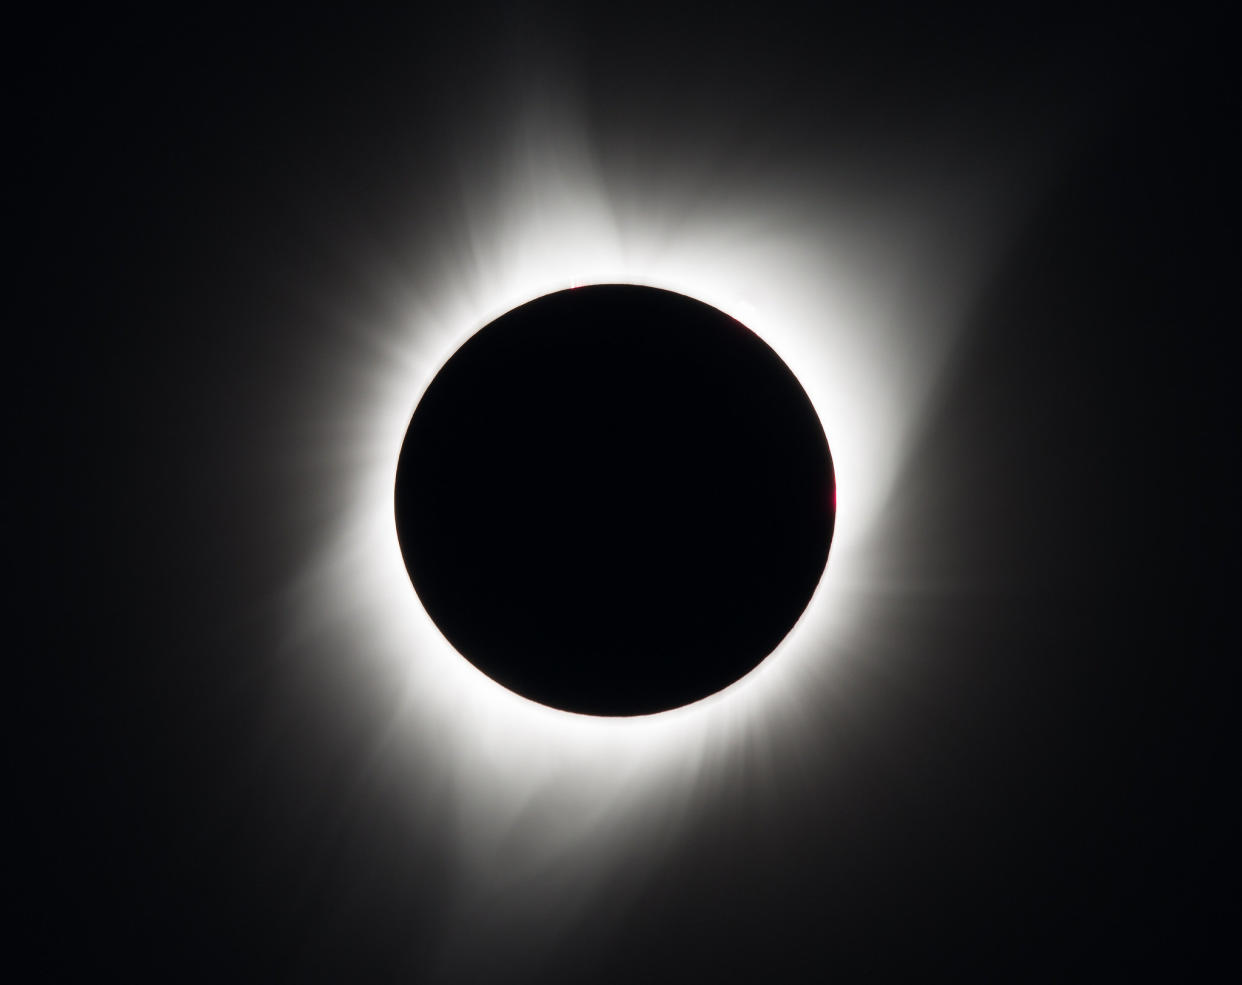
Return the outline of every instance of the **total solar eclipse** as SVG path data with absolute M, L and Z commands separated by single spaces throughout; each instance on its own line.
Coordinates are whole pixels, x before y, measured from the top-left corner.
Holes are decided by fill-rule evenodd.
M 769 655 L 801 617 L 825 568 L 835 520 L 835 477 L 823 427 L 799 382 L 775 352 L 744 325 L 705 303 L 669 291 L 633 285 L 598 285 L 551 293 L 507 312 L 466 340 L 433 379 L 413 413 L 399 458 L 395 490 L 396 527 L 405 565 L 421 604 L 445 638 L 479 670 L 513 692 L 556 709 L 601 716 L 632 716 L 661 712 L 705 698 L 745 676 Z

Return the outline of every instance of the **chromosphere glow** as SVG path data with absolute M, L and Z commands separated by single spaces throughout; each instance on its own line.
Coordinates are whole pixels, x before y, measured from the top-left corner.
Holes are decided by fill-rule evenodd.
M 643 167 L 605 167 L 595 159 L 576 115 L 551 100 L 532 100 L 530 112 L 460 170 L 460 209 L 420 236 L 433 246 L 399 267 L 378 259 L 368 271 L 369 297 L 331 301 L 338 313 L 340 346 L 322 356 L 317 387 L 304 406 L 290 407 L 291 467 L 320 489 L 333 522 L 289 593 L 288 648 L 311 673 L 375 674 L 382 693 L 402 697 L 375 712 L 390 716 L 386 741 L 413 799 L 432 799 L 451 814 L 458 927 L 489 900 L 555 875 L 556 890 L 529 895 L 504 918 L 551 934 L 625 857 L 630 875 L 640 870 L 627 849 L 664 842 L 692 806 L 721 789 L 722 780 L 780 757 L 796 763 L 798 745 L 834 704 L 852 660 L 866 654 L 865 628 L 883 615 L 894 587 L 885 578 L 902 561 L 881 534 L 893 487 L 966 311 L 988 271 L 982 259 L 1008 221 L 1014 176 L 970 171 L 930 182 L 928 164 L 878 180 L 846 161 L 835 174 L 743 173 L 689 196 L 704 178 L 693 158 L 655 179 Z M 803 615 L 769 659 L 735 684 L 693 705 L 646 717 L 606 718 L 563 712 L 518 696 L 461 659 L 427 616 L 408 579 L 391 510 L 397 463 L 411 415 L 428 385 L 463 342 L 497 317 L 535 298 L 575 286 L 604 283 L 653 286 L 700 300 L 741 321 L 778 353 L 802 384 L 825 430 L 840 491 L 831 558 Z

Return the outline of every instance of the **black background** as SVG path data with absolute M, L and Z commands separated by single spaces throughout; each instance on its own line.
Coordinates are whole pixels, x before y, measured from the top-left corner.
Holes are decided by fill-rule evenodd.
M 963 138 L 986 152 L 991 126 L 1039 154 L 1046 128 L 1090 104 L 1020 233 L 996 261 L 885 515 L 881 540 L 904 544 L 894 582 L 933 587 L 901 598 L 877 626 L 874 671 L 857 684 L 846 753 L 827 766 L 824 725 L 808 726 L 798 781 L 774 801 L 739 780 L 703 797 L 646 878 L 583 906 L 554 946 L 524 950 L 502 916 L 478 916 L 484 981 L 868 980 L 934 971 L 1004 980 L 1082 979 L 1152 968 L 1196 979 L 1226 950 L 1228 796 L 1236 771 L 1224 714 L 1236 641 L 1226 614 L 1236 576 L 1233 497 L 1234 171 L 1225 151 L 1237 119 L 1222 25 L 1183 10 L 1147 13 L 1123 7 L 1058 19 L 1001 11 L 796 12 L 767 3 L 753 7 L 415 10 L 382 22 L 345 14 L 65 12 L 19 26 L 10 92 L 17 173 L 7 354 L 11 464 L 6 495 L 18 710 L 10 743 L 18 937 L 47 978 L 107 968 L 134 980 L 430 980 L 452 878 L 437 820 L 420 825 L 385 787 L 360 785 L 369 739 L 367 683 L 346 681 L 330 703 L 281 671 L 278 593 L 315 534 L 320 491 L 288 480 L 266 422 L 323 381 L 318 298 L 355 289 L 372 254 L 393 261 L 434 249 L 445 193 L 530 67 L 553 65 L 589 108 L 593 137 L 603 149 L 652 148 L 651 160 L 787 154 L 809 184 L 844 145 L 877 173 Z

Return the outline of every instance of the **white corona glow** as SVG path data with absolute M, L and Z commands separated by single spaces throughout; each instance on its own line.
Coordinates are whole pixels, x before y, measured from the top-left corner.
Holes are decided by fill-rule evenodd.
M 491 163 L 461 172 L 461 213 L 438 229 L 421 231 L 429 245 L 414 265 L 384 272 L 368 260 L 375 290 L 396 317 L 343 309 L 328 390 L 296 413 L 311 426 L 288 442 L 314 467 L 336 507 L 335 521 L 290 592 L 289 651 L 349 663 L 403 696 L 386 740 L 419 791 L 433 791 L 451 815 L 461 908 L 551 871 L 563 876 L 556 905 L 569 909 L 637 839 L 660 837 L 726 777 L 792 752 L 810 717 L 820 715 L 842 660 L 865 647 L 859 627 L 886 605 L 875 571 L 900 559 L 884 556 L 877 537 L 893 485 L 983 271 L 980 261 L 1006 211 L 1003 189 L 983 189 L 976 174 L 921 192 L 919 183 L 889 179 L 883 194 L 855 168 L 819 185 L 781 173 L 748 173 L 682 204 L 678 194 L 706 178 L 689 165 L 656 181 L 598 163 L 572 112 L 546 100 L 476 158 Z M 407 576 L 395 533 L 393 494 L 397 460 L 412 411 L 441 366 L 468 337 L 499 315 L 533 298 L 570 286 L 623 282 L 665 288 L 705 302 L 739 319 L 769 344 L 797 376 L 817 411 L 831 448 L 839 490 L 836 529 L 825 573 L 803 616 L 778 649 L 744 680 L 695 705 L 647 717 L 614 719 L 569 714 L 533 703 L 492 682 L 452 649 L 423 610 Z

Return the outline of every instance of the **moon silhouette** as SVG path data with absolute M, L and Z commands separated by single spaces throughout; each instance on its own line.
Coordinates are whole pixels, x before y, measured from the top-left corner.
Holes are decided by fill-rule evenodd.
M 479 330 L 449 358 L 416 406 L 402 447 L 395 485 L 396 530 L 413 587 L 432 621 L 458 652 L 494 681 L 536 702 L 567 711 L 603 716 L 646 715 L 678 707 L 715 694 L 748 674 L 774 650 L 803 613 L 826 566 L 835 518 L 835 477 L 824 429 L 798 380 L 772 349 L 744 325 L 705 303 L 663 289 L 628 285 L 598 285 L 556 292 L 521 305 Z

